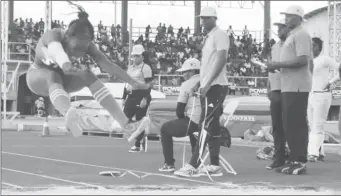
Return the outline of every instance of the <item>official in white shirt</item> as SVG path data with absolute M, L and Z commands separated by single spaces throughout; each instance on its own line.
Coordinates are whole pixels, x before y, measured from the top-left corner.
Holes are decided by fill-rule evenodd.
M 186 177 L 196 177 L 207 174 L 206 170 L 198 169 L 201 163 L 199 159 L 202 153 L 200 148 L 205 149 L 206 144 L 208 144 L 211 164 L 206 167 L 209 175 L 214 176 L 221 176 L 223 175 L 221 167 L 219 166 L 220 144 L 220 125 L 219 120 L 223 112 L 223 105 L 227 92 L 228 81 L 227 80 L 225 67 L 227 60 L 230 43 L 227 33 L 216 25 L 217 13 L 215 9 L 211 7 L 206 7 L 201 11 L 200 18 L 207 34 L 203 42 L 200 75 L 200 81 L 193 86 L 191 92 L 200 92 L 201 114 L 199 125 L 199 137 L 203 126 L 207 132 L 207 137 L 204 144 L 197 143 L 193 154 L 189 163 L 182 168 L 174 172 L 175 175 Z
M 313 39 L 312 37 L 313 47 L 314 63 L 312 79 L 312 87 L 311 91 L 309 95 L 308 104 L 308 109 L 307 113 L 309 126 L 310 130 L 309 136 L 308 153 L 308 161 L 314 162 L 318 160 L 323 160 L 324 156 L 323 148 L 321 151 L 321 155 L 319 155 L 319 149 L 323 147 L 324 137 L 324 124 L 327 118 L 330 107 L 332 100 L 332 94 L 330 90 L 330 85 L 338 80 L 340 76 L 338 72 L 339 64 L 332 58 L 328 56 L 320 55 L 323 46 L 323 42 L 320 38 L 314 37 Z M 338 74 L 331 79 L 329 78 L 330 70 L 334 70 Z

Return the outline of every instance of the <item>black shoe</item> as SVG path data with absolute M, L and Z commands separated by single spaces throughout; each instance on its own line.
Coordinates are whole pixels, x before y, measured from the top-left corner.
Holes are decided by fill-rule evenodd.
M 160 172 L 174 172 L 175 170 L 175 166 L 173 165 L 168 165 L 167 163 L 163 163 L 165 164 L 160 168 L 159 169 Z
M 271 170 L 275 169 L 284 165 L 284 163 L 280 163 L 275 161 L 270 164 L 271 165 L 266 166 L 266 169 Z
M 320 161 L 324 162 L 325 158 L 325 156 L 323 155 L 318 155 L 320 156 L 316 159 L 319 161 Z
M 274 169 L 274 171 L 278 173 L 282 173 L 282 170 L 289 168 L 291 165 L 291 163 L 289 162 L 284 163 L 282 166 L 281 166 Z
M 306 164 L 301 162 L 292 162 L 289 168 L 286 168 L 282 170 L 282 174 L 283 173 L 291 175 L 300 175 L 306 173 Z

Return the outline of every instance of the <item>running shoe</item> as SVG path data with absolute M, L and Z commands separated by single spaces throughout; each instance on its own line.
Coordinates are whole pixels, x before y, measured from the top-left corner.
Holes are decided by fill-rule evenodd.
M 292 162 L 289 168 L 286 168 L 282 170 L 282 174 L 283 173 L 291 175 L 300 175 L 306 173 L 307 168 L 305 163 L 299 162 Z
M 202 176 L 208 176 L 208 174 L 213 177 L 218 177 L 223 176 L 223 174 L 222 170 L 220 166 L 212 165 L 208 165 L 206 166 L 202 166 L 199 170 L 199 175 Z
M 136 147 L 135 144 L 132 148 L 131 146 L 131 149 L 128 151 L 132 153 L 142 152 L 143 150 L 143 146 L 142 148 L 138 147 Z
M 200 177 L 200 175 L 198 169 L 194 168 L 192 165 L 188 164 L 187 163 L 184 167 L 174 172 L 174 176 L 175 175 L 183 177 Z
M 324 154 L 323 156 L 321 153 L 317 159 L 319 161 L 324 162 L 325 158 Z
M 287 161 L 289 162 L 287 162 L 281 166 L 274 169 L 274 171 L 278 173 L 282 173 L 282 171 L 287 169 L 291 166 L 291 162 Z
M 174 172 L 175 170 L 175 166 L 173 165 L 168 165 L 167 163 L 163 163 L 165 164 L 160 168 L 159 169 L 160 172 Z
M 275 169 L 284 165 L 284 163 L 282 163 L 282 164 L 276 161 L 273 161 L 270 165 L 266 166 L 266 169 L 271 170 Z
M 65 116 L 66 126 L 67 130 L 76 138 L 82 136 L 83 134 L 83 129 L 80 124 L 83 115 L 75 108 L 74 107 L 70 107 L 70 108 L 67 112 Z
M 317 162 L 319 157 L 314 155 L 308 155 L 307 160 L 310 162 Z

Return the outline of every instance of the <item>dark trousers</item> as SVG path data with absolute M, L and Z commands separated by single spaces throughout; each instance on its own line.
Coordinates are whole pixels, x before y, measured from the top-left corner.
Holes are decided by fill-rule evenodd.
M 125 104 L 123 111 L 127 118 L 132 119 L 134 115 L 137 121 L 141 120 L 144 116 L 145 118 L 149 105 L 150 105 L 151 97 L 147 99 L 147 103 L 146 107 L 143 108 L 139 107 L 140 104 L 143 97 L 139 95 L 130 94 L 127 98 Z M 143 131 L 140 135 L 136 137 L 135 147 L 140 147 L 140 143 L 143 138 L 145 132 Z
M 307 109 L 309 92 L 282 92 L 281 95 L 282 100 L 283 122 L 283 127 L 285 132 L 286 138 L 290 152 L 289 161 L 296 161 L 306 163 L 307 161 L 307 152 L 309 136 L 308 135 L 309 133 L 307 119 Z
M 274 161 L 282 165 L 285 161 L 285 144 L 286 142 L 285 135 L 283 127 L 282 118 L 282 106 L 281 95 L 281 91 L 271 91 L 270 98 L 270 109 L 272 122 L 272 126 L 273 130 L 272 132 L 274 139 L 274 149 L 275 147 Z
M 203 126 L 203 127 L 207 132 L 207 136 L 204 145 L 203 149 L 205 149 L 207 144 L 208 144 L 210 156 L 210 160 L 212 165 L 219 165 L 220 145 L 220 123 L 219 121 L 220 117 L 223 113 L 223 103 L 225 99 L 227 92 L 227 86 L 213 85 L 209 90 L 206 96 L 207 100 L 206 104 L 205 98 L 201 98 L 201 116 L 199 124 L 199 138 Z M 201 163 L 199 159 L 200 142 L 197 142 L 190 163 L 193 167 L 197 168 Z M 206 109 L 207 105 L 207 114 L 205 117 Z M 205 119 L 205 125 L 203 123 Z
M 173 137 L 184 137 L 188 135 L 190 139 L 190 141 L 192 148 L 192 153 L 194 148 L 197 141 L 196 137 L 192 134 L 198 131 L 198 124 L 195 123 L 188 118 L 186 117 L 186 118 L 172 120 L 165 123 L 161 126 L 161 140 L 165 162 L 169 165 L 174 165 L 175 160 L 173 155 Z

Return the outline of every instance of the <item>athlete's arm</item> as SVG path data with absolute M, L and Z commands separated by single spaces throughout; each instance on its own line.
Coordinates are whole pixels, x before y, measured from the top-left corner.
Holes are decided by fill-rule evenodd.
M 43 47 L 41 49 L 43 53 L 45 53 L 46 56 L 52 59 L 53 62 L 57 64 L 62 68 L 65 63 L 70 63 L 69 57 L 68 56 L 65 52 L 62 46 L 62 34 L 60 29 L 56 29 L 48 31 L 42 36 Z
M 89 49 L 89 53 L 97 64 L 103 69 L 107 72 L 112 75 L 114 75 L 125 82 L 126 82 L 131 85 L 135 84 L 136 82 L 133 78 L 129 76 L 126 72 L 117 65 L 114 63 L 110 62 L 108 58 L 102 52 L 98 50 L 94 43 L 91 43 Z

